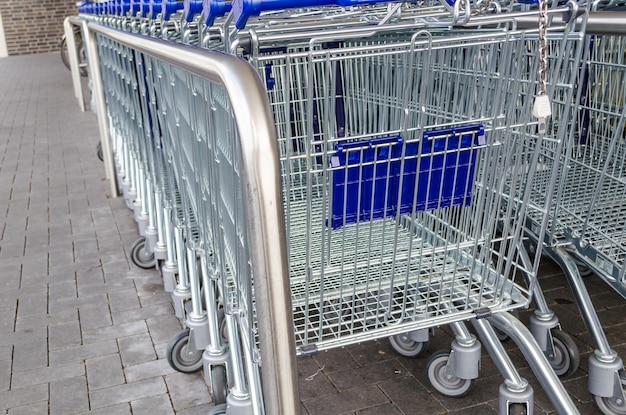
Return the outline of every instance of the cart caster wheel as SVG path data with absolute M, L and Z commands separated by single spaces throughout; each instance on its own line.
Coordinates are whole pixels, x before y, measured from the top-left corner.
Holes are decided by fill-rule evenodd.
M 462 397 L 468 394 L 472 389 L 475 383 L 474 379 L 461 379 L 452 374 L 446 374 L 446 366 L 451 353 L 444 351 L 433 353 L 427 364 L 427 371 L 429 380 L 432 386 L 440 393 L 445 396 L 452 397 Z
M 153 253 L 146 252 L 146 241 L 144 237 L 141 237 L 132 245 L 131 250 L 131 259 L 134 264 L 139 267 L 145 269 L 150 269 L 156 267 L 156 259 Z
M 605 415 L 626 415 L 626 403 L 623 402 L 620 404 L 613 399 L 608 397 L 601 397 L 594 395 L 593 398 L 595 404 L 601 412 Z
M 217 405 L 208 412 L 208 415 L 221 415 L 226 414 L 227 410 L 227 405 L 225 404 L 219 404 L 221 405 Z
M 514 403 L 509 406 L 508 415 L 526 415 L 528 414 L 528 410 L 527 405 L 520 403 Z
M 189 330 L 184 330 L 173 338 L 168 345 L 166 354 L 168 362 L 173 369 L 183 373 L 192 373 L 197 371 L 202 368 L 203 364 L 202 357 L 203 351 L 197 350 L 195 348 L 189 347 Z
M 581 277 L 586 277 L 590 276 L 594 273 L 593 270 L 592 270 L 586 266 L 581 264 L 577 264 L 577 266 L 579 273 Z
M 220 336 L 220 340 L 223 345 L 227 345 L 229 342 L 228 333 L 228 329 L 226 323 L 226 316 L 224 311 L 222 307 L 218 311 L 218 331 Z
M 416 358 L 421 356 L 428 348 L 428 342 L 418 342 L 411 339 L 408 333 L 403 333 L 391 336 L 388 339 L 390 344 L 394 351 L 402 356 L 410 358 Z
M 598 409 L 605 415 L 626 415 L 626 402 L 619 402 L 622 400 L 616 400 L 612 398 L 608 397 L 601 397 L 593 395 L 594 402 Z M 626 386 L 626 377 L 623 370 L 619 374 L 622 387 Z
M 97 156 L 100 161 L 104 161 L 103 153 L 102 144 L 99 142 L 96 149 L 97 151 Z
M 578 368 L 580 364 L 580 356 L 578 348 L 570 335 L 562 330 L 553 330 L 552 333 L 554 348 L 554 356 L 548 359 L 551 366 L 557 376 L 562 377 L 568 376 L 574 373 Z
M 504 343 L 510 340 L 510 338 L 507 334 L 496 327 L 492 327 L 496 335 L 500 342 Z M 520 316 L 519 315 L 519 311 L 517 310 L 513 310 L 508 312 L 514 317 L 519 320 Z
M 213 397 L 213 401 L 216 406 L 218 406 L 226 403 L 227 395 L 227 378 L 226 369 L 224 365 L 218 365 L 214 366 L 211 366 L 211 389 Z

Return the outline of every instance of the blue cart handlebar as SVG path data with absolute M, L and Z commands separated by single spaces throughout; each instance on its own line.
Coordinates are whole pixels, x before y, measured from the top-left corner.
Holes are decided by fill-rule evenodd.
M 203 8 L 203 0 L 184 0 L 184 17 L 187 22 L 193 21 L 194 17 L 202 12 Z
M 257 16 L 264 11 L 276 10 L 292 8 L 307 7 L 324 6 L 335 5 L 344 7 L 371 4 L 385 2 L 390 2 L 386 0 L 298 0 L 233 0 L 233 11 L 235 24 L 238 29 L 243 29 L 250 17 Z
M 217 17 L 221 17 L 231 11 L 232 7 L 232 2 L 229 0 L 203 0 L 203 10 L 205 22 L 206 26 L 212 26 L 214 22 Z
M 184 0 L 161 0 L 161 8 L 162 18 L 165 20 L 169 20 L 171 16 L 177 12 L 184 9 Z

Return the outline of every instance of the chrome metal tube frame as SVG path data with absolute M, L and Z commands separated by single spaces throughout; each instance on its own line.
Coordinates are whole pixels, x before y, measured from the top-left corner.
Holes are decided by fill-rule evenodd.
M 280 172 L 279 165 L 276 132 L 268 102 L 260 80 L 254 69 L 238 58 L 189 46 L 172 43 L 158 39 L 151 39 L 90 23 L 89 27 L 91 50 L 96 55 L 95 33 L 99 33 L 134 49 L 225 87 L 231 102 L 238 104 L 235 120 L 241 145 L 241 171 L 243 196 L 246 213 L 246 225 L 252 265 L 262 367 L 263 395 L 266 414 L 299 414 L 300 406 L 296 373 L 295 343 L 288 273 L 285 225 L 279 176 L 267 172 Z M 99 72 L 94 76 L 100 84 L 100 97 L 102 98 L 101 80 Z
M 487 317 L 488 321 L 496 327 L 508 335 L 518 346 L 543 389 L 546 393 L 554 407 L 559 414 L 566 414 L 570 415 L 579 414 L 579 412 L 571 398 L 552 369 L 544 354 L 537 344 L 529 330 L 518 320 L 508 313 L 496 313 Z
M 79 107 L 82 112 L 86 110 L 80 78 L 80 72 L 78 56 L 78 51 L 76 45 L 73 26 L 82 26 L 81 21 L 71 17 L 67 17 L 64 21 L 64 31 L 67 44 L 70 67 L 74 91 L 75 96 L 78 102 Z
M 113 154 L 104 94 L 99 58 L 96 41 L 96 33 L 92 31 L 86 21 L 76 18 L 70 18 L 69 23 L 82 25 L 83 41 L 86 44 L 88 61 L 96 109 L 100 135 L 100 139 L 102 146 L 106 177 L 110 185 L 110 196 L 114 198 L 118 197 L 119 192 L 117 184 Z
M 622 11 L 593 11 L 589 13 L 586 24 L 586 29 L 585 33 L 589 35 L 626 35 L 626 13 Z M 523 16 L 514 18 L 518 28 L 525 29 L 537 27 L 539 19 L 535 16 Z M 554 19 L 551 26 L 553 27 L 561 25 L 565 25 L 565 22 L 560 22 Z M 582 18 L 578 17 L 576 21 L 577 28 L 582 22 Z

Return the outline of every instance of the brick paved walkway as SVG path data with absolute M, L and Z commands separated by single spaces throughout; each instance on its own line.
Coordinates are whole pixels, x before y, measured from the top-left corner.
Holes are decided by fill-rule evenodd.
M 164 357 L 166 344 L 180 329 L 168 296 L 164 293 L 158 271 L 138 269 L 129 263 L 128 249 L 137 236 L 137 228 L 122 199 L 107 199 L 102 165 L 96 157 L 97 125 L 93 114 L 79 112 L 72 93 L 70 76 L 56 54 L 0 59 L 0 414 L 201 414 L 213 406 L 201 374 L 184 375 L 172 371 Z M 438 329 L 426 357 L 412 360 L 398 357 L 383 340 L 324 353 L 299 362 L 303 415 L 372 414 L 495 414 L 500 377 L 488 358 L 483 359 L 483 369 L 473 392 L 461 399 L 445 398 L 433 392 L 427 381 L 425 367 L 430 352 L 449 347 L 450 335 Z M 558 267 L 548 261 L 542 267 L 542 283 L 566 330 L 573 334 L 582 352 L 582 368 L 564 382 L 584 414 L 598 414 L 586 389 L 586 360 L 592 348 Z M 592 278 L 588 282 L 615 350 L 626 357 L 626 301 Z M 535 388 L 536 414 L 551 412 L 551 406 L 513 344 L 507 344 L 513 359 Z

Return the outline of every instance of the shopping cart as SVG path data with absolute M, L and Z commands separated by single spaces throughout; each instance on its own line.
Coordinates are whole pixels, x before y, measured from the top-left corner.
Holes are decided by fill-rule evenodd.
M 626 255 L 626 244 L 624 204 L 626 189 L 623 172 L 625 143 L 626 98 L 624 87 L 626 80 L 626 33 L 622 33 L 626 22 L 626 14 L 622 12 L 598 12 L 594 17 L 595 25 L 588 31 L 601 30 L 604 35 L 588 35 L 585 47 L 587 54 L 582 67 L 577 99 L 578 105 L 577 122 L 571 122 L 568 145 L 558 159 L 560 176 L 553 203 L 549 212 L 550 225 L 544 241 L 547 247 L 544 251 L 561 266 L 566 276 L 586 327 L 593 340 L 596 349 L 589 359 L 589 389 L 601 411 L 606 414 L 617 414 L 626 412 L 626 397 L 624 390 L 623 362 L 616 352 L 611 349 L 581 276 L 587 269 L 598 275 L 621 295 L 626 296 L 624 259 Z M 546 175 L 538 174 L 538 180 L 542 185 L 548 182 Z M 529 228 L 537 229 L 534 222 Z M 531 220 L 541 220 L 531 215 Z M 614 35 L 606 34 L 613 29 Z M 533 198 L 541 197 L 534 193 Z
M 265 82 L 279 133 L 281 171 L 290 257 L 291 287 L 297 350 L 301 356 L 366 340 L 472 319 L 477 309 L 496 314 L 527 304 L 529 292 L 523 287 L 526 273 L 533 275 L 532 265 L 525 267 L 520 250 L 526 181 L 510 182 L 518 168 L 531 175 L 536 166 L 531 162 L 534 146 L 523 146 L 524 138 L 534 137 L 534 126 L 529 119 L 518 121 L 498 107 L 500 100 L 521 108 L 510 109 L 518 117 L 530 116 L 532 99 L 520 100 L 534 95 L 533 79 L 519 79 L 536 66 L 532 53 L 536 35 L 522 32 L 472 33 L 404 32 L 393 27 L 393 34 L 363 29 L 306 33 L 282 33 L 263 38 L 256 29 L 249 39 L 240 33 L 233 46 L 260 42 L 244 51 Z M 456 383 L 445 383 L 439 376 L 446 376 L 447 355 L 433 360 L 429 372 L 433 384 L 448 395 L 466 394 L 474 374 L 455 377 Z M 561 36 L 564 52 L 558 65 L 567 66 L 580 53 L 581 35 Z M 461 361 L 464 341 L 452 346 Z M 495 64 L 512 59 L 524 67 Z M 253 346 L 254 332 L 241 334 Z M 495 108 L 486 103 L 487 97 L 495 96 Z M 505 199 L 508 203 L 504 218 L 500 214 Z M 525 149 L 513 158 L 512 149 Z M 237 311 L 248 316 L 253 310 Z M 263 41 L 273 46 L 265 51 Z M 276 44 L 278 37 L 287 44 Z

